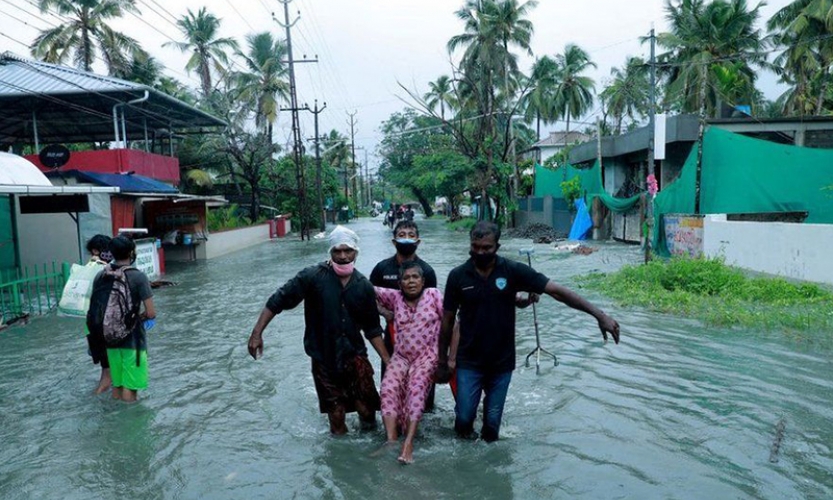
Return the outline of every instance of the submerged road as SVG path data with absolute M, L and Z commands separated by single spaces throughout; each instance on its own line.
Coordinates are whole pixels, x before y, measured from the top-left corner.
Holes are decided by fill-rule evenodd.
M 254 363 L 245 351 L 248 334 L 268 295 L 299 270 L 326 257 L 326 241 L 280 240 L 206 263 L 172 266 L 168 277 L 180 286 L 155 291 L 159 325 L 149 334 L 151 382 L 138 405 L 129 406 L 90 394 L 99 375 L 88 359 L 79 321 L 51 316 L 0 333 L 0 499 L 73 499 L 380 498 L 685 498 L 833 498 L 833 359 L 829 347 L 818 347 L 783 334 L 708 328 L 695 321 L 617 308 L 600 296 L 588 295 L 622 324 L 622 343 L 604 345 L 593 319 L 544 297 L 538 310 L 543 346 L 559 355 L 559 367 L 523 368 L 523 358 L 535 345 L 531 308 L 518 312 L 518 360 L 505 411 L 501 442 L 490 445 L 453 439 L 453 402 L 445 385 L 438 389 L 436 412 L 427 415 L 416 443 L 415 465 L 405 467 L 396 462 L 397 449 L 376 453 L 384 440 L 383 431 L 359 433 L 355 416 L 348 420 L 352 433 L 341 439 L 329 436 L 325 417 L 319 414 L 307 356 L 302 347 L 303 307 L 278 316 L 266 332 L 264 358 Z M 532 266 L 571 287 L 573 277 L 594 270 L 609 271 L 641 259 L 638 248 L 605 243 L 589 256 L 558 254 L 546 245 L 537 245 Z M 449 270 L 467 257 L 467 234 L 449 232 L 440 220 L 423 222 L 421 256 L 435 267 L 442 289 Z M 390 235 L 378 220 L 364 219 L 349 225 L 363 237 L 357 267 L 367 275 L 377 261 L 392 254 Z M 530 241 L 504 239 L 501 254 L 514 259 Z

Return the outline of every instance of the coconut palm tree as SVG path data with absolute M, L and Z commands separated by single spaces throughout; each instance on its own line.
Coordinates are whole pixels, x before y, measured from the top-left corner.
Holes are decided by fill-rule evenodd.
M 621 134 L 623 121 L 626 116 L 633 122 L 638 117 L 644 116 L 649 110 L 650 87 L 648 67 L 643 59 L 638 57 L 628 57 L 623 68 L 612 68 L 611 72 L 612 80 L 602 92 L 600 96 L 606 106 L 606 111 L 616 120 L 615 135 Z
M 540 128 L 542 120 L 545 124 L 555 122 L 559 116 L 556 107 L 556 91 L 558 87 L 558 67 L 555 61 L 546 55 L 535 61 L 531 70 L 529 86 L 530 90 L 524 97 L 522 107 L 527 122 L 536 121 L 536 138 L 540 141 Z
M 449 110 L 453 110 L 457 106 L 451 79 L 446 75 L 442 75 L 434 82 L 429 82 L 429 92 L 425 94 L 423 98 L 430 110 L 434 111 L 439 104 L 440 109 L 441 119 L 445 121 L 445 114 L 446 106 L 448 106 Z
M 92 72 L 93 63 L 100 54 L 107 67 L 108 73 L 112 75 L 130 66 L 131 58 L 142 53 L 139 43 L 134 39 L 115 30 L 107 23 L 128 13 L 138 14 L 134 0 L 39 0 L 38 6 L 43 14 L 53 9 L 55 13 L 66 19 L 64 24 L 41 31 L 30 46 L 32 55 L 42 61 L 58 64 L 65 64 L 70 57 L 77 68 Z
M 777 12 L 768 22 L 768 27 L 774 34 L 775 44 L 784 48 L 783 52 L 776 58 L 773 65 L 782 82 L 792 87 L 784 94 L 785 112 L 792 114 L 822 114 L 828 92 L 830 76 L 830 69 L 833 64 L 833 0 L 796 0 Z
M 668 69 L 667 74 L 666 104 L 688 112 L 700 110 L 703 115 L 716 109 L 719 96 L 716 87 L 718 68 L 729 68 L 740 73 L 747 84 L 739 99 L 748 103 L 754 97 L 756 74 L 752 66 L 766 66 L 764 47 L 766 42 L 755 25 L 759 16 L 760 5 L 750 10 L 745 0 L 714 0 L 707 4 L 704 0 L 667 0 L 666 9 L 670 31 L 657 35 L 657 44 L 668 51 L 658 58 Z
M 557 74 L 558 86 L 556 90 L 555 106 L 559 115 L 565 118 L 567 136 L 569 136 L 571 118 L 577 118 L 588 112 L 594 101 L 593 94 L 595 90 L 595 83 L 591 78 L 583 74 L 586 70 L 597 67 L 591 60 L 587 52 L 575 44 L 567 44 L 563 53 L 555 55 L 555 60 L 557 67 Z
M 256 103 L 256 111 L 255 115 L 256 125 L 265 130 L 271 142 L 273 139 L 273 125 L 277 118 L 281 101 L 287 101 L 289 97 L 289 85 L 286 79 L 288 71 L 283 61 L 287 58 L 287 48 L 285 42 L 274 38 L 270 32 L 263 32 L 246 36 L 247 52 L 237 52 L 245 63 L 248 72 L 239 72 L 234 75 L 243 99 L 250 99 Z
M 225 74 L 229 62 L 227 50 L 238 50 L 238 42 L 232 38 L 217 38 L 221 20 L 207 11 L 205 7 L 201 7 L 196 14 L 188 8 L 186 15 L 179 19 L 176 23 L 187 41 L 183 42 L 168 42 L 163 45 L 177 47 L 183 52 L 193 52 L 185 67 L 187 71 L 197 71 L 200 78 L 203 97 L 208 97 L 212 90 L 212 69 L 218 73 Z

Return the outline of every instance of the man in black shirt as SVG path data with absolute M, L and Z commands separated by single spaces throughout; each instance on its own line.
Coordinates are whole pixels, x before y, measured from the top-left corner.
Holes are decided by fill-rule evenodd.
M 321 413 L 327 413 L 332 434 L 343 434 L 347 432 L 345 414 L 357 411 L 364 429 L 375 425 L 375 412 L 380 409 L 380 399 L 373 380 L 373 370 L 368 360 L 365 342 L 359 331 L 361 330 L 385 363 L 389 360 L 388 352 L 384 346 L 373 286 L 363 275 L 354 269 L 354 262 L 358 253 L 358 236 L 350 230 L 338 225 L 330 235 L 330 260 L 304 269 L 272 295 L 260 315 L 248 341 L 248 351 L 255 360 L 262 355 L 263 347 L 262 333 L 271 320 L 282 311 L 294 308 L 303 301 L 305 322 L 304 345 L 306 354 L 311 358 L 313 375 Z
M 370 281 L 375 286 L 391 289 L 399 289 L 399 273 L 402 263 L 413 261 L 418 263 L 422 270 L 424 281 L 424 288 L 437 288 L 437 280 L 435 272 L 431 266 L 417 256 L 416 252 L 420 242 L 418 226 L 411 220 L 403 220 L 395 225 L 392 242 L 397 252 L 391 257 L 380 261 L 371 272 Z M 384 339 L 386 349 L 389 353 L 393 352 L 394 339 L 393 322 L 389 317 L 387 322 Z M 425 411 L 433 410 L 435 392 L 433 386 L 426 400 Z M 382 369 L 382 376 L 384 376 L 386 366 L 383 362 Z
M 537 300 L 537 294 L 544 293 L 572 308 L 588 313 L 596 319 L 605 341 L 609 332 L 617 345 L 619 341 L 619 326 L 616 321 L 571 290 L 555 283 L 526 265 L 498 257 L 500 230 L 495 223 L 480 221 L 470 231 L 470 260 L 449 272 L 444 299 L 444 312 L 440 342 L 438 379 L 448 378 L 455 367 L 457 387 L 455 430 L 459 436 L 468 437 L 473 433 L 473 426 L 481 396 L 485 392 L 481 437 L 486 441 L 497 441 L 507 391 L 515 365 L 515 319 L 516 293 L 529 291 L 532 300 Z M 455 359 L 449 352 L 453 327 L 458 309 L 460 330 Z

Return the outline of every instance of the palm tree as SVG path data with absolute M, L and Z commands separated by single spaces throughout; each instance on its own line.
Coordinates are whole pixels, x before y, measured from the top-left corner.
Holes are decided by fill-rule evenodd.
M 226 50 L 237 50 L 239 44 L 232 38 L 217 38 L 221 20 L 208 12 L 205 7 L 201 7 L 195 15 L 191 9 L 176 23 L 185 37 L 186 42 L 167 42 L 163 46 L 174 46 L 184 52 L 192 51 L 193 53 L 186 65 L 186 70 L 190 72 L 196 70 L 199 74 L 203 96 L 207 97 L 212 91 L 212 68 L 220 74 L 224 74 L 229 61 Z
M 265 130 L 271 143 L 273 139 L 273 125 L 277 118 L 280 100 L 287 101 L 289 96 L 289 85 L 286 80 L 287 69 L 283 62 L 287 56 L 287 48 L 284 41 L 275 39 L 269 31 L 255 34 L 247 35 L 246 39 L 248 48 L 247 53 L 237 52 L 244 61 L 249 72 L 236 72 L 235 76 L 242 98 L 251 100 L 256 103 L 256 111 L 255 115 L 256 125 Z
M 769 29 L 775 33 L 775 44 L 785 49 L 774 61 L 774 67 L 782 82 L 788 84 L 792 87 L 784 94 L 785 111 L 791 114 L 821 114 L 828 93 L 830 69 L 833 64 L 833 3 L 829 0 L 796 0 L 777 12 L 768 22 Z
M 745 82 L 745 88 L 739 98 L 749 103 L 754 96 L 756 73 L 751 66 L 764 66 L 766 61 L 763 49 L 765 42 L 755 25 L 759 16 L 760 5 L 750 10 L 745 0 L 714 0 L 707 4 L 702 0 L 680 0 L 676 4 L 668 0 L 666 8 L 670 31 L 657 35 L 657 43 L 668 51 L 658 57 L 668 68 L 667 77 L 666 104 L 675 105 L 683 111 L 692 112 L 699 109 L 702 115 L 717 108 L 718 94 L 715 84 L 719 68 L 732 68 Z
M 590 68 L 595 68 L 596 64 L 591 61 L 587 52 L 575 44 L 567 44 L 563 53 L 555 56 L 557 71 L 558 87 L 556 91 L 555 105 L 558 114 L 566 118 L 566 133 L 569 138 L 571 118 L 580 117 L 589 111 L 593 103 L 593 95 L 595 87 L 594 80 L 582 74 Z
M 460 67 L 463 79 L 461 97 L 466 100 L 459 105 L 470 110 L 478 117 L 472 142 L 478 145 L 474 156 L 485 155 L 484 169 L 479 176 L 481 196 L 484 206 L 488 207 L 486 189 L 495 176 L 494 161 L 495 146 L 502 135 L 505 139 L 502 158 L 505 162 L 513 152 L 512 119 L 503 120 L 506 129 L 504 133 L 498 133 L 495 112 L 499 107 L 498 100 L 502 96 L 508 118 L 513 112 L 513 93 L 510 85 L 518 81 L 517 57 L 509 48 L 518 47 L 531 53 L 529 42 L 533 31 L 531 22 L 525 18 L 537 2 L 533 0 L 521 4 L 516 0 L 467 0 L 463 7 L 456 12 L 457 17 L 465 23 L 464 32 L 451 38 L 447 45 L 449 51 L 453 52 L 459 48 L 464 49 Z M 502 81 L 502 94 L 497 82 Z M 498 179 L 502 185 L 504 179 Z M 514 162 L 514 157 L 508 160 Z
M 551 123 L 557 120 L 559 116 L 556 107 L 556 91 L 558 87 L 558 67 L 555 61 L 546 55 L 535 61 L 531 70 L 529 86 L 530 90 L 524 97 L 523 108 L 527 122 L 536 121 L 536 138 L 540 141 L 540 130 L 541 122 Z
M 648 67 L 643 59 L 638 57 L 628 57 L 623 69 L 612 68 L 611 72 L 612 80 L 600 95 L 606 106 L 606 111 L 616 119 L 615 135 L 621 134 L 623 118 L 627 117 L 633 122 L 639 116 L 643 116 L 648 112 L 649 106 L 650 83 L 648 76 Z
M 93 63 L 100 52 L 110 75 L 125 70 L 130 64 L 131 58 L 142 53 L 139 43 L 135 39 L 114 30 L 106 22 L 121 17 L 127 13 L 139 13 L 133 0 L 39 0 L 38 6 L 44 14 L 54 9 L 55 13 L 67 19 L 66 23 L 40 32 L 30 47 L 33 56 L 46 62 L 58 64 L 65 64 L 70 55 L 76 67 L 91 72 Z
M 451 79 L 446 75 L 442 75 L 434 82 L 429 82 L 429 92 L 424 95 L 424 99 L 430 110 L 434 111 L 439 104 L 441 115 L 441 119 L 445 122 L 445 114 L 446 106 L 448 106 L 449 110 L 453 110 L 456 105 L 455 97 Z

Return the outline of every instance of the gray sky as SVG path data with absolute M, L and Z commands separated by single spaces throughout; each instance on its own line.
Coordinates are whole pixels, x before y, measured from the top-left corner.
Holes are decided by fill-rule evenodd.
M 321 132 L 336 129 L 349 135 L 348 112 L 357 112 L 357 145 L 366 148 L 371 166 L 376 164 L 373 154 L 379 138 L 379 124 L 393 112 L 406 107 L 399 98 L 405 96 L 397 81 L 424 94 L 428 82 L 451 72 L 451 62 L 445 47 L 449 38 L 462 32 L 463 26 L 454 14 L 463 0 L 295 0 L 289 4 L 292 19 L 302 13 L 292 32 L 295 59 L 318 55 L 319 63 L 297 65 L 299 103 L 327 102 L 328 107 L 320 116 Z M 598 67 L 590 73 L 600 89 L 614 66 L 621 66 L 628 55 L 648 56 L 648 47 L 639 43 L 638 38 L 648 33 L 653 22 L 658 32 L 666 29 L 662 0 L 541 0 L 530 17 L 536 28 L 532 46 L 535 55 L 554 55 L 572 41 L 587 50 Z M 114 24 L 118 29 L 139 40 L 146 49 L 166 65 L 166 73 L 197 88 L 196 74 L 186 75 L 184 67 L 187 56 L 176 49 L 161 47 L 164 42 L 181 39 L 171 15 L 179 18 L 189 8 L 195 11 L 203 6 L 222 19 L 221 35 L 238 39 L 243 46 L 245 34 L 270 30 L 284 38 L 284 30 L 270 18 L 273 11 L 283 21 L 283 6 L 276 0 L 135 0 L 142 13 L 140 19 L 131 15 Z M 0 24 L 3 34 L 29 44 L 39 30 L 61 21 L 54 16 L 38 14 L 35 0 L 0 0 Z M 782 92 L 773 74 L 762 74 L 758 85 L 771 100 Z M 276 130 L 276 140 L 284 144 L 291 138 L 289 113 L 281 113 Z M 28 56 L 28 49 L 6 37 L 0 37 L 0 49 Z M 760 9 L 763 21 L 787 4 L 789 0 L 772 0 Z M 301 123 L 305 138 L 313 135 L 312 114 L 301 112 Z M 534 59 L 524 55 L 521 66 L 526 72 Z M 546 130 L 563 129 L 564 123 L 548 126 Z M 363 163 L 364 151 L 358 150 L 356 159 Z M 596 119 L 591 113 L 585 120 Z

